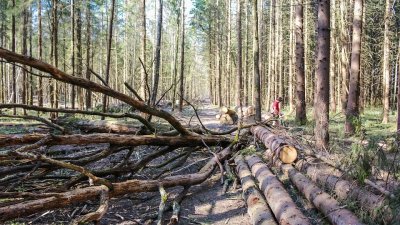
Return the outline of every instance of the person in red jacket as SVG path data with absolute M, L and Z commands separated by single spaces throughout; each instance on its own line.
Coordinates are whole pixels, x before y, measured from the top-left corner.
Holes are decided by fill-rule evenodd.
M 272 107 L 272 113 L 274 118 L 277 118 L 281 115 L 280 104 L 283 100 L 283 98 L 281 97 L 279 97 L 273 102 Z

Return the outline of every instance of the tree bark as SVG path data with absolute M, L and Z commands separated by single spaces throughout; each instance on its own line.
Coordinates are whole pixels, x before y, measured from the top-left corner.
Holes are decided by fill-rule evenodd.
M 82 5 L 82 0 L 78 0 L 75 2 L 76 6 L 76 16 L 77 14 L 76 23 L 76 34 L 77 44 L 76 48 L 77 52 L 77 76 L 79 77 L 83 77 L 83 64 L 82 43 L 82 19 L 81 10 L 83 3 Z M 84 106 L 84 99 L 83 92 L 82 88 L 78 87 L 77 89 L 78 105 L 79 109 L 83 110 Z
M 258 12 L 257 8 L 258 4 L 258 0 L 253 0 L 253 59 L 254 81 L 254 92 L 255 112 L 256 110 L 255 119 L 257 121 L 261 121 L 261 96 L 260 79 L 260 75 L 259 54 L 259 47 L 258 26 Z
M 107 86 L 109 83 L 110 72 L 111 62 L 111 53 L 112 39 L 113 25 L 115 9 L 115 0 L 112 0 L 111 5 L 111 12 L 108 31 L 107 51 L 106 73 L 105 79 Z M 103 113 L 106 112 L 108 102 L 107 99 L 107 95 L 104 95 L 103 98 L 103 104 L 102 109 Z M 102 117 L 102 121 L 103 120 L 106 118 Z
M 72 70 L 71 74 L 74 75 L 75 73 L 75 0 L 71 0 L 71 33 L 72 31 L 71 38 L 71 70 Z M 71 94 L 70 98 L 71 106 L 72 109 L 75 109 L 76 90 L 76 87 L 73 85 L 70 86 L 71 90 L 70 94 Z
M 340 38 L 341 52 L 340 56 L 341 70 L 342 83 L 341 92 L 341 96 L 342 112 L 344 115 L 347 107 L 348 93 L 349 84 L 348 86 L 349 74 L 348 45 L 348 37 L 347 33 L 348 29 L 346 17 L 346 10 L 347 6 L 346 1 L 340 1 L 340 18 L 341 16 L 340 25 Z
M 353 29 L 352 40 L 352 47 L 351 60 L 350 73 L 349 94 L 347 104 L 346 113 L 345 132 L 351 135 L 355 133 L 356 125 L 357 121 L 359 117 L 359 106 L 360 84 L 360 66 L 361 44 L 362 27 L 363 9 L 363 0 L 355 0 L 354 5 Z
M 296 119 L 302 126 L 307 122 L 306 111 L 305 88 L 305 78 L 304 55 L 304 42 L 303 35 L 304 37 L 303 24 L 303 16 L 304 12 L 303 7 L 303 0 L 297 0 L 296 3 L 295 25 L 296 33 L 296 92 Z
M 328 148 L 329 142 L 329 70 L 330 57 L 329 53 L 330 49 L 330 0 L 321 0 L 318 4 L 318 23 L 317 42 L 316 65 L 317 66 L 315 75 L 316 83 L 315 106 L 314 104 L 315 112 L 315 117 L 316 125 L 314 130 L 316 142 L 316 147 L 320 149 L 324 149 Z
M 91 79 L 90 63 L 91 55 L 92 52 L 91 49 L 91 8 L 90 1 L 89 0 L 86 4 L 86 19 L 87 23 L 86 28 L 86 45 L 87 49 L 86 56 L 86 79 L 89 80 Z M 86 90 L 86 110 L 90 110 L 92 107 L 92 94 L 90 90 Z

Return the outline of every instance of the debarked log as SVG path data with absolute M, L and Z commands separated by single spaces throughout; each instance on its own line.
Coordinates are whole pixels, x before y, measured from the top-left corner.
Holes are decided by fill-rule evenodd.
M 287 192 L 282 184 L 259 157 L 255 156 L 248 156 L 246 160 L 252 172 L 252 175 L 258 180 L 259 184 L 259 188 L 263 191 L 267 201 L 279 224 L 292 225 L 302 224 L 303 225 L 307 225 L 311 224 L 309 220 L 304 215 L 296 205 L 290 196 Z
M 265 154 L 268 159 L 272 159 L 274 161 L 281 161 L 282 163 L 286 163 L 290 164 L 296 160 L 298 155 L 296 147 L 289 145 L 284 138 L 280 136 L 275 134 L 269 130 L 260 126 L 254 126 L 249 130 L 261 141 L 262 141 L 267 148 Z
M 145 135 L 141 136 L 112 134 L 96 134 L 80 135 L 52 135 L 52 139 L 45 145 L 68 145 L 72 144 L 81 145 L 92 144 L 107 143 L 119 146 L 137 146 L 142 145 L 165 146 L 174 146 L 178 147 L 191 146 L 203 146 L 205 142 L 208 145 L 226 145 L 230 143 L 231 139 L 219 136 L 218 137 L 210 136 L 163 136 Z M 24 135 L 0 135 L 0 147 L 15 145 L 19 145 L 35 143 L 46 136 L 45 134 L 28 134 Z
M 251 173 L 248 167 L 243 158 L 244 157 L 240 155 L 235 158 L 236 167 L 236 171 L 240 179 L 243 193 L 243 198 L 245 201 L 248 209 L 247 211 L 251 218 L 253 225 L 273 225 L 277 224 L 271 211 L 262 194 L 261 194 L 254 181 Z
M 0 208 L 0 222 L 9 220 L 23 216 L 27 216 L 36 213 L 51 209 L 66 207 L 70 205 L 85 202 L 94 199 L 101 194 L 103 190 L 102 186 L 92 186 L 90 187 L 81 188 L 61 193 L 55 193 L 54 196 L 35 200 L 28 201 Z M 206 165 L 198 172 L 193 174 L 171 176 L 162 179 L 154 180 L 129 180 L 124 182 L 114 183 L 112 184 L 113 188 L 109 193 L 110 198 L 124 195 L 128 193 L 153 192 L 158 190 L 160 185 L 166 188 L 177 186 L 184 186 L 200 184 L 208 178 L 212 173 L 216 165 L 218 160 L 224 160 L 231 154 L 231 145 L 223 150 L 218 155 L 218 159 L 214 157 L 210 159 Z
M 286 164 L 281 166 L 282 170 L 289 175 L 290 180 L 294 183 L 297 188 L 317 209 L 321 211 L 332 224 L 337 225 L 349 225 L 347 224 L 356 225 L 363 225 L 354 214 L 350 211 L 340 206 L 338 202 L 331 196 L 322 190 L 309 179 L 305 176 L 299 172 L 291 165 Z

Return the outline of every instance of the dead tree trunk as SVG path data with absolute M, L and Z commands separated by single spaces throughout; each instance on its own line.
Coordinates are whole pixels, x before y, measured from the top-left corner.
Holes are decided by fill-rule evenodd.
M 153 83 L 152 87 L 151 104 L 153 107 L 156 103 L 157 95 L 159 79 L 160 75 L 160 71 L 161 53 L 161 40 L 162 30 L 163 10 L 163 2 L 162 0 L 158 0 L 158 4 L 159 6 L 158 10 L 157 27 L 157 36 L 156 40 L 157 40 L 156 44 L 155 57 L 153 71 Z

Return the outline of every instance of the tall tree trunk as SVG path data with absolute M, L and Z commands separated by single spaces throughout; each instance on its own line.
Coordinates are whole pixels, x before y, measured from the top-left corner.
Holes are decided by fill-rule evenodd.
M 357 122 L 359 115 L 359 108 L 360 78 L 360 66 L 361 44 L 362 27 L 363 7 L 363 0 L 355 0 L 354 5 L 353 27 L 352 40 L 352 49 L 351 58 L 350 73 L 349 94 L 347 104 L 346 113 L 345 132 L 349 134 L 354 134 L 355 130 L 355 126 Z
M 179 107 L 179 111 L 182 112 L 183 108 L 184 88 L 184 71 L 185 67 L 184 62 L 185 46 L 185 17 L 184 12 L 185 14 L 184 7 L 185 7 L 184 0 L 182 0 L 181 3 L 181 47 L 181 60 L 180 64 L 181 68 L 180 69 L 180 94 Z
M 293 78 L 294 56 L 294 25 L 295 21 L 293 20 L 294 8 L 294 0 L 290 0 L 290 12 L 289 19 L 290 23 L 289 30 L 290 35 L 289 36 L 289 55 L 288 53 L 289 61 L 289 67 L 288 86 L 289 86 L 288 93 L 289 109 L 291 113 L 293 109 L 293 84 L 294 80 Z
M 397 137 L 399 141 L 400 139 L 400 38 L 399 38 L 398 49 L 398 56 L 397 61 L 398 59 L 397 66 L 398 64 L 397 77 Z M 400 33 L 399 31 L 398 36 L 400 37 Z
M 237 69 L 236 90 L 236 106 L 241 106 L 242 102 L 242 92 L 243 90 L 242 85 L 243 87 L 242 80 L 242 31 L 241 33 L 242 25 L 241 21 L 242 13 L 242 4 L 241 0 L 237 0 L 237 46 L 238 50 Z
M 58 41 L 58 0 L 52 0 L 52 31 L 52 42 L 51 44 L 52 48 L 51 56 L 53 65 L 57 68 L 58 66 L 58 47 L 57 49 Z M 49 79 L 50 85 L 49 84 L 50 92 L 50 103 L 52 108 L 58 108 L 58 88 L 57 81 L 54 79 Z M 54 119 L 57 115 L 57 113 L 52 113 L 50 117 Z
M 15 52 L 16 50 L 16 27 L 15 21 L 16 7 L 16 0 L 12 0 L 12 10 L 13 8 L 12 17 L 12 41 L 12 52 Z M 13 63 L 12 70 L 12 94 L 13 103 L 17 103 L 17 94 L 16 75 L 16 67 L 15 63 Z M 13 114 L 16 115 L 16 110 L 14 107 L 13 112 Z
M 389 119 L 390 101 L 389 102 L 390 96 L 390 65 L 389 67 L 390 50 L 389 29 L 391 13 L 390 10 L 391 5 L 390 0 L 386 0 L 385 13 L 384 34 L 383 58 L 383 117 L 382 122 L 383 124 L 387 124 Z
M 23 20 L 22 37 L 22 54 L 26 56 L 27 56 L 28 49 L 27 42 L 28 14 L 26 8 L 26 6 L 24 6 L 24 9 L 22 15 Z M 25 71 L 27 71 L 27 67 L 25 66 L 24 65 L 24 69 L 22 72 L 22 104 L 26 104 L 27 102 L 27 79 L 28 73 Z M 26 110 L 22 110 L 24 111 L 24 115 L 26 115 Z
M 337 63 L 335 55 L 336 55 L 336 29 L 337 31 L 336 22 L 336 0 L 331 0 L 331 26 L 330 31 L 331 29 L 331 35 L 330 37 L 331 41 L 330 60 L 330 107 L 331 111 L 336 112 L 336 107 L 335 90 L 335 86 L 336 74 L 335 70 Z
M 305 124 L 307 119 L 306 116 L 306 110 L 305 89 L 305 70 L 304 61 L 305 63 L 304 56 L 304 44 L 303 17 L 304 12 L 303 5 L 303 0 L 297 0 L 296 3 L 295 24 L 296 36 L 296 95 L 296 119 L 301 125 Z
M 77 76 L 79 77 L 83 77 L 83 71 L 82 42 L 82 21 L 81 8 L 83 4 L 82 5 L 82 0 L 77 0 L 76 15 L 77 15 L 76 28 L 77 48 Z M 83 110 L 84 104 L 84 99 L 83 92 L 82 88 L 77 87 L 77 89 L 78 105 L 79 109 Z
M 71 66 L 72 74 L 75 74 L 75 0 L 71 0 L 71 33 L 72 31 L 71 38 Z M 76 89 L 74 85 L 71 85 L 71 95 L 70 99 L 71 103 L 71 108 L 74 109 L 75 107 L 76 91 L 75 91 Z
M 86 19 L 87 23 L 86 28 L 86 45 L 87 49 L 86 56 L 86 79 L 90 80 L 91 78 L 90 66 L 91 52 L 91 8 L 90 1 L 89 1 L 87 2 L 86 3 Z M 92 105 L 92 94 L 90 90 L 86 90 L 86 110 L 87 110 L 91 109 Z
M 38 56 L 39 60 L 43 60 L 42 45 L 42 0 L 38 0 L 38 33 L 39 31 L 38 38 Z M 43 82 L 42 77 L 39 77 L 38 80 L 38 105 L 42 107 L 43 105 Z M 41 74 L 40 72 L 39 74 Z
M 253 59 L 254 81 L 254 90 L 255 114 L 255 120 L 257 121 L 261 121 L 261 94 L 260 81 L 259 60 L 259 52 L 258 21 L 258 13 L 257 6 L 258 0 L 253 0 Z
M 243 104 L 248 107 L 249 101 L 249 55 L 249 50 L 248 46 L 249 42 L 249 27 L 248 8 L 248 3 L 249 2 L 245 1 L 245 8 L 244 6 L 245 14 L 245 46 L 245 55 L 244 64 L 245 62 L 244 70 L 245 70 L 243 79 L 244 99 Z
M 113 25 L 115 9 L 115 0 L 112 0 L 111 7 L 111 12 L 109 24 L 108 34 L 107 53 L 106 72 L 106 74 L 105 81 L 108 86 L 110 74 L 111 58 L 111 53 L 112 39 Z M 105 112 L 106 112 L 107 106 L 107 95 L 104 95 L 103 98 L 103 104 L 102 111 Z M 105 118 L 103 115 L 101 119 L 104 120 Z
M 347 4 L 345 3 L 348 1 L 340 1 L 340 33 L 341 55 L 340 59 L 341 61 L 341 72 L 342 82 L 341 95 L 342 113 L 345 114 L 346 109 L 347 105 L 348 93 L 349 68 L 348 57 L 347 58 L 348 52 L 348 37 L 347 33 L 348 27 L 346 21 L 347 16 L 346 15 Z
M 330 0 L 321 0 L 318 5 L 318 22 L 317 43 L 316 72 L 315 76 L 316 80 L 315 106 L 315 117 L 316 125 L 314 130 L 316 141 L 316 147 L 320 149 L 326 149 L 329 144 L 329 73 L 330 53 L 329 55 L 330 47 Z
M 173 86 L 172 105 L 172 111 L 174 111 L 176 106 L 176 102 L 177 82 L 177 66 L 178 60 L 179 40 L 180 18 L 181 17 L 177 16 L 177 21 L 176 27 L 177 25 L 177 31 L 174 36 L 175 36 L 174 42 L 174 46 L 173 65 Z M 208 48 L 209 52 L 209 74 L 210 88 L 210 97 L 212 103 L 212 84 L 211 75 L 212 71 L 211 64 L 211 39 L 209 35 L 209 44 Z
M 151 101 L 151 105 L 155 105 L 157 97 L 158 86 L 160 74 L 161 49 L 162 22 L 163 12 L 163 2 L 162 0 L 158 0 L 159 6 L 158 10 L 157 27 L 157 32 L 156 45 L 155 56 L 153 74 L 153 81 L 152 90 Z
M 145 69 L 146 63 L 146 3 L 145 1 L 147 0 L 142 0 L 141 6 L 142 18 L 142 31 L 141 29 L 142 35 L 142 44 L 141 42 L 142 50 L 142 54 L 141 59 L 143 63 L 142 69 L 141 72 L 140 92 L 139 92 L 143 99 L 145 100 L 147 99 L 147 95 L 146 90 L 147 90 L 146 86 L 147 80 L 146 67 Z
M 226 81 L 225 79 L 226 85 L 226 103 L 228 106 L 231 105 L 231 100 L 230 95 L 231 95 L 229 91 L 227 90 L 231 90 L 230 86 L 231 72 L 231 14 L 232 16 L 231 9 L 231 0 L 227 0 L 226 5 L 227 3 L 227 23 L 228 31 L 227 29 L 228 34 L 227 41 L 227 53 L 226 58 L 227 56 L 226 63 Z

